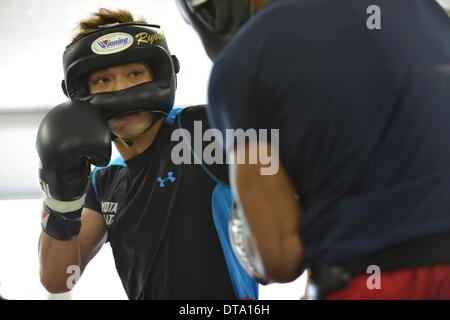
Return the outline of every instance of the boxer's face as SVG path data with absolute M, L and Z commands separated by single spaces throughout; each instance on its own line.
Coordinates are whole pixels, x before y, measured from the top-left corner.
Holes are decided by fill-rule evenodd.
M 91 74 L 88 79 L 88 86 L 91 94 L 116 91 L 132 87 L 142 83 L 153 81 L 154 79 L 153 73 L 147 65 L 143 63 L 131 63 L 112 67 L 102 70 L 97 71 Z M 132 139 L 141 135 L 150 125 L 155 119 L 154 114 L 150 112 L 136 112 L 123 116 L 119 116 L 108 120 L 108 126 L 112 133 L 119 137 L 124 138 Z

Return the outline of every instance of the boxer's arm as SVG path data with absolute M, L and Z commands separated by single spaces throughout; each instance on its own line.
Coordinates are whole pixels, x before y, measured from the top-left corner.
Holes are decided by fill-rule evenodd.
M 280 162 L 273 175 L 261 175 L 261 170 L 265 166 L 257 164 L 230 165 L 230 180 L 242 212 L 245 216 L 243 223 L 248 223 L 248 228 L 244 226 L 242 235 L 235 234 L 236 241 L 248 247 L 240 251 L 250 255 L 248 260 L 244 257 L 239 257 L 242 265 L 243 260 L 253 264 L 255 277 L 265 281 L 287 282 L 294 279 L 301 274 L 303 261 L 303 245 L 299 235 L 301 213 L 300 205 L 295 198 L 295 190 L 283 166 Z M 266 90 L 255 76 L 248 73 L 249 68 L 230 57 L 222 58 L 215 62 L 210 79 L 208 95 L 209 103 L 208 111 L 213 127 L 219 128 L 226 138 L 226 130 L 231 129 L 256 130 L 273 128 L 271 120 L 276 109 L 271 108 L 273 101 L 266 99 Z M 235 147 L 233 139 L 226 139 L 226 147 L 229 158 L 231 150 L 235 152 L 250 147 L 245 145 Z M 244 232 L 249 228 L 250 232 Z M 270 156 L 274 159 L 275 155 Z
M 238 203 L 241 207 L 250 233 L 245 235 L 244 241 L 250 244 L 254 243 L 257 248 L 249 248 L 249 259 L 259 263 L 255 264 L 256 268 L 261 268 L 257 272 L 264 281 L 286 282 L 292 281 L 302 273 L 303 256 L 304 252 L 299 232 L 300 226 L 301 210 L 300 205 L 295 197 L 295 190 L 281 162 L 277 173 L 270 175 L 261 175 L 261 169 L 265 167 L 260 164 L 250 164 L 230 165 L 230 177 L 233 189 L 237 192 Z M 230 153 L 231 157 L 244 149 L 247 155 L 250 148 L 261 147 L 261 143 L 252 145 L 238 146 Z
M 42 231 L 39 241 L 40 275 L 41 282 L 46 289 L 51 293 L 61 293 L 70 291 L 73 277 L 75 274 L 74 268 L 79 267 L 80 275 L 90 260 L 96 255 L 106 240 L 106 231 L 102 215 L 92 209 L 84 208 L 82 212 L 82 217 L 81 228 L 79 236 L 69 241 L 61 241 L 54 238 Z

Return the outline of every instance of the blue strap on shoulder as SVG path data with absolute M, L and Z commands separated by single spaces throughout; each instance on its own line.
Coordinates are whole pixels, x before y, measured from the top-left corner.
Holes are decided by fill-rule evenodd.
M 207 175 L 217 183 L 216 187 L 213 191 L 211 200 L 214 225 L 221 244 L 230 278 L 236 295 L 239 299 L 258 299 L 258 283 L 247 274 L 236 257 L 231 246 L 228 234 L 228 222 L 230 218 L 234 199 L 230 186 L 223 182 L 210 171 L 204 163 L 198 161 L 200 165 Z M 181 116 L 177 117 L 183 109 L 179 108 L 172 110 L 166 118 L 166 123 L 173 124 L 177 119 L 177 126 L 182 129 Z M 189 146 L 193 157 L 198 158 L 190 144 Z M 183 137 L 186 142 L 186 136 Z
M 165 123 L 169 125 L 173 125 L 178 114 L 182 111 L 183 111 L 183 108 L 178 108 L 180 107 L 175 108 L 175 106 L 169 113 L 166 117 L 165 119 Z
M 212 206 L 213 218 L 215 226 L 223 251 L 232 284 L 236 294 L 239 299 L 258 299 L 258 283 L 246 273 L 234 253 L 231 244 L 228 233 L 228 225 L 234 200 L 231 188 L 222 184 L 217 184 L 212 195 Z

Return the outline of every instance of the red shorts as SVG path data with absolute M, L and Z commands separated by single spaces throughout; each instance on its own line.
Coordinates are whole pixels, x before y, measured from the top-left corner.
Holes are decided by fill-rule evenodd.
M 346 288 L 332 293 L 327 296 L 325 300 L 340 300 L 344 299 L 357 300 L 374 300 L 379 299 L 386 300 L 390 299 L 409 300 L 423 300 L 427 299 L 444 300 L 450 300 L 450 265 L 440 265 L 438 266 L 399 270 L 388 272 L 381 272 L 380 277 L 379 288 L 374 288 L 370 289 L 368 285 L 370 274 L 357 276 L 352 279 Z

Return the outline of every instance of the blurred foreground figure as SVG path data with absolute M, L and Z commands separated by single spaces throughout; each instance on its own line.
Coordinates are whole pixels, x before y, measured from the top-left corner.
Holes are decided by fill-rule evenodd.
M 258 137 L 239 144 L 229 138 L 224 145 L 229 158 L 234 159 L 245 153 L 245 162 L 231 166 L 231 182 L 237 197 L 237 209 L 230 223 L 230 237 L 243 265 L 260 282 L 288 282 L 299 276 L 305 268 L 311 268 L 310 297 L 333 299 L 450 299 L 450 21 L 445 12 L 435 1 L 409 0 L 344 0 L 340 1 L 326 0 L 177 0 L 180 11 L 199 35 L 208 54 L 214 61 L 209 88 L 209 115 L 213 125 L 223 131 L 240 129 L 258 133 Z M 279 160 L 278 170 L 268 173 L 264 153 L 270 149 L 272 161 Z M 274 133 L 279 130 L 279 141 Z

